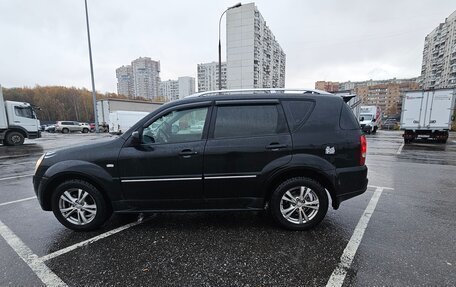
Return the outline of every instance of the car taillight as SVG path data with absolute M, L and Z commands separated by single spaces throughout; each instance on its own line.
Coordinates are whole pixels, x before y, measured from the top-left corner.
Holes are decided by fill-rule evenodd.
M 361 135 L 360 138 L 360 166 L 361 166 L 365 165 L 367 150 L 367 143 L 365 135 Z

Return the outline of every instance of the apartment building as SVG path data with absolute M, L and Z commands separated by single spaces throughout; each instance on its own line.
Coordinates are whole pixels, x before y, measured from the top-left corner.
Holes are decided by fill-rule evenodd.
M 134 89 L 133 74 L 131 65 L 126 65 L 128 66 L 122 66 L 117 69 L 116 68 L 117 87 L 117 91 L 119 95 L 122 95 L 130 97 L 134 97 Z
M 197 65 L 197 72 L 198 92 L 203 92 L 208 91 L 219 90 L 219 75 L 218 62 L 212 62 L 208 63 L 202 63 Z M 226 83 L 227 67 L 226 62 L 222 62 L 221 65 L 222 70 L 221 81 L 221 89 L 227 89 Z
M 380 107 L 385 115 L 390 116 L 396 116 L 400 114 L 402 110 L 402 99 L 406 91 L 420 89 L 419 78 L 400 79 L 392 78 L 394 79 L 382 80 L 372 80 L 357 82 L 353 82 L 349 81 L 340 83 L 336 82 L 318 81 L 314 84 L 316 89 L 324 90 L 330 92 L 345 91 L 360 96 L 363 105 L 375 105 Z
M 160 79 L 159 75 L 160 71 L 160 62 L 152 60 L 148 57 L 141 57 L 132 61 L 130 65 L 119 67 L 121 68 L 116 69 L 117 87 L 118 94 L 126 95 L 132 98 L 137 98 L 139 97 L 151 100 L 159 96 L 160 83 Z
M 315 84 L 315 89 L 322 90 L 329 92 L 335 92 L 339 91 L 339 86 L 340 86 L 339 82 L 333 82 L 321 81 L 317 81 Z
M 426 89 L 449 88 L 456 87 L 456 11 L 454 11 L 444 22 L 439 24 L 431 33 L 426 36 L 424 45 L 421 75 L 421 84 L 422 88 Z
M 167 101 L 171 101 L 183 98 L 187 96 L 195 93 L 195 79 L 192 77 L 179 77 L 178 80 L 172 80 L 162 81 L 160 84 L 160 95 Z
M 253 2 L 227 11 L 226 22 L 227 85 L 227 89 L 252 88 L 285 88 L 285 70 L 286 56 L 267 24 L 263 17 Z

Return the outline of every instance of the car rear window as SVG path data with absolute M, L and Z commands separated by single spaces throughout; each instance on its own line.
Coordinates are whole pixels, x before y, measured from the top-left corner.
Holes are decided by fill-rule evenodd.
M 214 138 L 239 137 L 245 137 L 276 134 L 286 132 L 286 126 L 282 114 L 278 112 L 278 105 L 237 105 L 235 106 L 218 106 L 214 132 Z
M 314 107 L 315 103 L 314 101 L 306 100 L 283 100 L 282 104 L 286 112 L 289 125 L 291 130 L 294 131 L 304 124 L 307 119 L 311 113 Z
M 344 130 L 349 130 L 360 129 L 359 124 L 355 116 L 348 105 L 344 103 L 345 104 L 342 104 L 340 119 L 339 124 L 340 124 L 340 128 Z

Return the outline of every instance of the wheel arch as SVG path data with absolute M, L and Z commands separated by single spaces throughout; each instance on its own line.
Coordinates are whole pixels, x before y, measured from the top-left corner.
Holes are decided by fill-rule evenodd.
M 266 189 L 265 202 L 269 202 L 272 194 L 277 187 L 283 182 L 289 179 L 297 177 L 306 177 L 314 180 L 320 184 L 326 189 L 329 194 L 333 208 L 336 209 L 339 207 L 339 202 L 336 197 L 335 188 L 332 178 L 333 176 L 309 167 L 296 167 L 283 170 L 277 173 L 272 175 L 266 183 Z
M 86 174 L 80 173 L 76 173 L 73 172 L 69 173 L 63 173 L 57 174 L 50 178 L 46 184 L 45 191 L 44 189 L 44 194 L 42 194 L 43 205 L 43 209 L 48 211 L 52 210 L 52 195 L 57 187 L 61 184 L 66 181 L 73 180 L 78 180 L 85 181 L 90 184 L 94 186 L 98 190 L 99 190 L 106 202 L 108 207 L 112 210 L 112 204 L 111 199 L 106 190 L 106 187 L 100 182 L 94 178 Z

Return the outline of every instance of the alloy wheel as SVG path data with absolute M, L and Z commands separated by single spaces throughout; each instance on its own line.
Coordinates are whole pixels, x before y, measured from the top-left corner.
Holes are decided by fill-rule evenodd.
M 95 217 L 97 213 L 97 206 L 95 201 L 93 197 L 87 192 L 82 189 L 74 188 L 65 191 L 61 195 L 59 199 L 59 208 L 60 212 L 65 219 L 69 222 L 76 225 L 85 225 L 91 222 Z
M 312 189 L 305 186 L 298 186 L 290 189 L 285 192 L 282 197 L 280 203 L 280 210 L 284 218 L 288 221 L 295 224 L 304 224 L 309 222 L 317 215 L 320 205 L 318 197 Z

